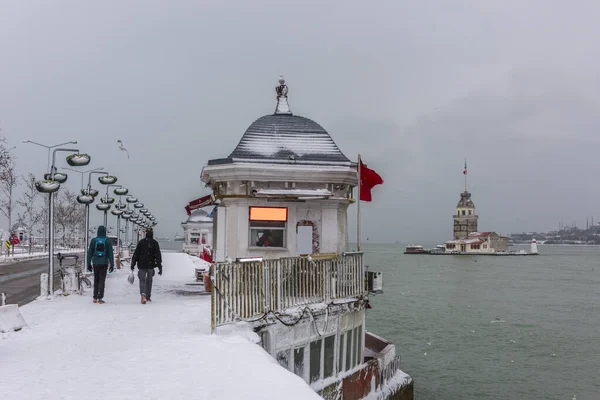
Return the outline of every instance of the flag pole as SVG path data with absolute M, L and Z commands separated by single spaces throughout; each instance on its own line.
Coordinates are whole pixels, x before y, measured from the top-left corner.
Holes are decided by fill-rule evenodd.
M 464 175 L 464 191 L 467 192 L 467 161 L 465 157 Z
M 358 155 L 358 163 L 357 167 L 358 171 L 358 189 L 357 210 L 357 250 L 359 253 L 360 249 L 360 241 L 361 237 L 360 232 L 360 205 L 361 201 L 360 198 L 361 190 L 360 192 L 361 184 L 361 157 L 359 153 Z

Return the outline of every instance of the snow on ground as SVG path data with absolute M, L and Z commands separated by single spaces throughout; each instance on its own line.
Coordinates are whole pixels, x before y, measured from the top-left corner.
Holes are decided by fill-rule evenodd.
M 0 255 L 0 263 L 10 263 L 20 261 L 24 259 L 41 259 L 48 256 L 48 252 L 32 252 L 31 254 L 26 251 L 26 249 L 15 249 L 20 251 L 14 253 L 9 256 L 5 255 L 7 254 Z M 55 254 L 60 252 L 65 254 L 72 253 L 76 253 L 83 252 L 83 249 L 64 249 L 62 250 L 55 250 Z
M 41 299 L 19 308 L 29 326 L 18 332 L 0 334 L 0 389 L 3 399 L 11 400 L 40 399 L 169 399 L 320 399 L 300 378 L 284 369 L 257 344 L 258 336 L 240 323 L 226 335 L 210 335 L 210 295 L 197 295 L 204 287 L 185 284 L 195 282 L 194 271 L 199 263 L 184 253 L 163 252 L 163 276 L 155 276 L 152 303 L 140 304 L 137 275 L 134 285 L 127 283 L 128 267 L 116 271 L 107 278 L 104 305 L 92 303 L 91 288 L 83 295 L 55 296 L 53 300 Z

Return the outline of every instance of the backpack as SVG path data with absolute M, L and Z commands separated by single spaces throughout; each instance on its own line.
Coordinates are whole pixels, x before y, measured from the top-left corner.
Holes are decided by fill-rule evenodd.
M 96 257 L 101 258 L 106 257 L 106 244 L 107 238 L 99 237 L 97 237 L 95 243 L 95 250 L 94 257 Z

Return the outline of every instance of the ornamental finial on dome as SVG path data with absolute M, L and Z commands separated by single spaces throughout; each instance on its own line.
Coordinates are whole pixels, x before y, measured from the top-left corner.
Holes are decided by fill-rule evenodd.
M 277 100 L 277 104 L 275 114 L 292 114 L 287 100 L 288 88 L 286 84 L 285 85 L 285 80 L 283 76 L 280 76 L 279 81 L 279 86 L 276 87 Z

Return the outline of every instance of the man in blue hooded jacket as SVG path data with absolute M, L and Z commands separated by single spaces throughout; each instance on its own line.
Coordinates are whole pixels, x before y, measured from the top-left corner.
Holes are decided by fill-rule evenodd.
M 111 240 L 106 237 L 106 228 L 102 225 L 98 227 L 97 233 L 97 237 L 93 238 L 90 243 L 87 256 L 87 270 L 91 273 L 93 264 L 94 278 L 94 291 L 93 298 L 94 303 L 104 304 L 103 298 L 104 294 L 107 272 L 113 272 L 115 263 L 114 260 L 113 249 Z

